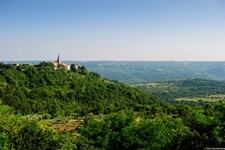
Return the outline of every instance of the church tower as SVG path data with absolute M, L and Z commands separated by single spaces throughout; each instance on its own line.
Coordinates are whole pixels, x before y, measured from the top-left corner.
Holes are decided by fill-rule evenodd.
M 58 65 L 61 64 L 61 60 L 59 54 L 57 60 Z

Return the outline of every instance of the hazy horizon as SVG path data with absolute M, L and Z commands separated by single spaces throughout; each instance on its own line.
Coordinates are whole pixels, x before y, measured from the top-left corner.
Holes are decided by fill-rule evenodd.
M 106 61 L 111 62 L 225 62 L 225 60 L 211 60 L 207 61 L 206 59 L 206 61 L 202 60 L 60 60 L 63 62 L 67 62 L 71 61 L 78 62 L 108 62 Z M 47 62 L 56 61 L 56 59 L 52 59 L 50 60 L 0 60 L 0 62 L 27 62 L 35 61 L 36 63 L 36 61 L 39 62 L 43 62 L 43 61 Z
M 170 1 L 144 0 L 140 1 L 134 0 L 126 0 L 122 1 L 116 0 L 106 1 L 102 0 L 90 1 L 92 0 L 80 1 L 69 0 L 65 1 L 58 0 L 50 1 L 39 0 L 35 1 L 25 0 L 0 0 L 0 61 L 33 61 L 31 60 L 43 61 L 56 60 L 58 53 L 63 61 L 163 61 L 225 61 L 225 0 L 186 0 L 182 1 L 176 0 Z

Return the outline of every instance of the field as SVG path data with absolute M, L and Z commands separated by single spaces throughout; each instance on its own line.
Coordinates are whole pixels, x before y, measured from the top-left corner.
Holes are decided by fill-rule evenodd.
M 70 131 L 78 129 L 81 125 L 81 124 L 83 121 L 83 119 L 79 118 L 74 119 L 73 117 L 65 117 L 59 116 L 53 119 L 43 119 L 38 122 L 38 123 L 43 129 L 50 128 L 58 132 L 65 131 L 71 132 Z M 33 117 L 32 115 L 31 117 Z
M 156 96 L 157 96 L 162 99 L 170 102 L 183 101 L 189 101 L 200 102 L 204 101 L 205 102 L 220 101 L 224 101 L 225 99 L 225 82 L 223 81 L 210 80 L 202 79 L 181 79 L 179 80 L 161 81 L 146 83 L 137 84 L 133 84 L 132 86 L 149 92 Z
M 195 101 L 202 102 L 200 101 L 208 102 L 223 101 L 225 101 L 225 95 L 219 94 L 215 95 L 212 95 L 204 97 L 200 97 L 186 98 L 177 98 L 174 100 L 179 101 L 185 101 L 183 100 L 188 101 Z

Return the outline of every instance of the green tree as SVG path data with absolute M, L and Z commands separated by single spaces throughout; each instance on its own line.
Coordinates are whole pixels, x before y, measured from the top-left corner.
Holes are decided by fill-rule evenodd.
M 55 133 L 47 129 L 48 130 L 44 130 L 39 127 L 36 123 L 29 123 L 29 124 L 23 127 L 13 139 L 14 148 L 18 150 L 31 150 L 35 149 L 40 150 L 51 149 L 55 149 L 58 147 L 58 143 L 57 140 L 54 139 Z
M 71 71 L 76 72 L 77 72 L 76 65 L 75 64 L 71 64 Z

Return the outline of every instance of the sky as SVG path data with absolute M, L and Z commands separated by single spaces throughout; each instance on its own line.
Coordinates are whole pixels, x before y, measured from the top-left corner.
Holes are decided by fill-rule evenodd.
M 85 61 L 96 60 L 137 61 L 225 61 L 225 0 L 0 0 L 0 61 L 39 60 L 55 60 L 59 53 L 62 60 L 81 60 Z

